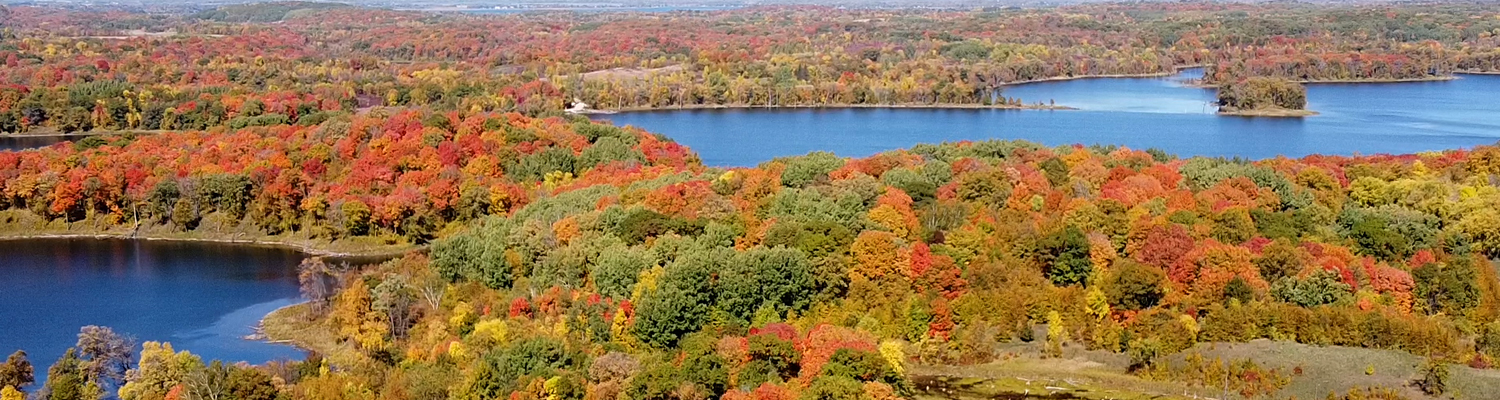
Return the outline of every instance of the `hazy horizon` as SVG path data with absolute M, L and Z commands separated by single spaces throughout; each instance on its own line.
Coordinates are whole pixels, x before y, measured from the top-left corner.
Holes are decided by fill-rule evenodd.
M 996 7 L 1041 7 L 1093 3 L 1114 3 L 1127 4 L 1150 3 L 1180 3 L 1184 1 L 1160 0 L 1127 1 L 1107 0 L 1000 0 L 978 1 L 956 0 L 686 0 L 547 0 L 525 1 L 447 0 L 411 0 L 295 1 L 214 0 L 210 1 L 172 0 L 0 0 L 0 5 L 13 6 L 57 6 L 73 8 L 134 10 L 139 11 L 204 10 L 230 5 L 297 2 L 346 4 L 356 6 L 410 10 L 452 11 L 498 9 L 598 9 L 602 10 L 617 9 L 677 7 L 694 7 L 735 8 L 774 5 L 801 5 L 870 8 L 936 8 L 969 9 Z M 1414 2 L 1401 0 L 1320 0 L 1316 1 L 1294 1 L 1290 3 L 1321 4 L 1408 4 Z M 1190 3 L 1288 3 L 1280 0 L 1214 0 L 1210 1 L 1185 1 Z M 1494 3 L 1491 1 L 1435 1 L 1415 3 Z

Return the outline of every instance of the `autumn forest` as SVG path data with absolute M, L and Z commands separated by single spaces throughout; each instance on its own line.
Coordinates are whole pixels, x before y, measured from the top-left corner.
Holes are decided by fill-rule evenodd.
M 754 166 L 706 166 L 692 150 L 664 135 L 588 119 L 592 112 L 723 107 L 861 107 L 1050 108 L 1046 100 L 1007 97 L 1010 84 L 1094 76 L 1158 76 L 1202 66 L 1196 84 L 1216 88 L 1222 111 L 1301 110 L 1307 103 L 1304 84 L 1450 79 L 1454 73 L 1500 73 L 1500 7 L 1472 4 L 1342 6 L 1186 2 L 960 10 L 852 9 L 787 5 L 707 12 L 463 14 L 397 11 L 317 3 L 238 4 L 199 13 L 161 14 L 0 5 L 0 136 L 89 134 L 43 148 L 0 152 L 0 235 L 75 234 L 205 240 L 232 238 L 292 246 L 317 255 L 376 254 L 386 260 L 363 266 L 312 256 L 296 268 L 304 302 L 272 312 L 260 327 L 265 337 L 305 349 L 309 357 L 257 365 L 204 359 L 185 346 L 131 339 L 106 327 L 83 327 L 76 347 L 57 360 L 28 359 L 23 348 L 0 365 L 0 400 L 190 399 L 831 400 L 922 398 L 1026 398 L 1066 381 L 1072 398 L 1395 399 L 1480 398 L 1499 389 L 1500 325 L 1500 146 L 1410 154 L 1247 159 L 1195 157 L 1103 144 L 1048 146 L 1025 141 L 983 140 L 925 144 L 855 159 L 824 152 L 782 157 Z M 1219 349 L 1268 344 L 1406 359 L 1411 371 L 1383 381 L 1388 364 L 1360 361 L 1358 377 L 1324 380 L 1311 355 L 1285 364 Z

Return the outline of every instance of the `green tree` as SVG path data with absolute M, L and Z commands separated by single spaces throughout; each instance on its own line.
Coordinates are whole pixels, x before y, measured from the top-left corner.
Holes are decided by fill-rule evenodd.
M 478 282 L 492 289 L 502 289 L 509 288 L 514 280 L 513 270 L 505 258 L 508 247 L 503 237 L 508 231 L 504 224 L 488 218 L 485 223 L 458 234 L 434 242 L 431 248 L 431 265 L 438 274 L 449 280 L 456 281 L 461 279 Z
M 1115 307 L 1132 310 L 1140 310 L 1155 306 L 1165 294 L 1164 284 L 1166 279 L 1166 273 L 1154 267 L 1127 260 L 1121 260 L 1117 265 L 1110 280 L 1107 284 L 1106 296 Z
M 48 369 L 48 379 L 44 386 L 47 400 L 94 400 L 101 397 L 102 391 L 98 385 L 89 381 L 85 369 L 85 362 L 78 357 L 78 351 L 74 348 L 69 348 L 61 358 Z
M 1236 276 L 1227 283 L 1224 289 L 1224 298 L 1237 300 L 1243 303 L 1253 300 L 1254 296 L 1254 290 L 1242 277 Z
M 541 181 L 546 174 L 554 172 L 576 173 L 575 164 L 579 163 L 572 151 L 564 147 L 548 147 L 544 150 L 524 157 L 512 168 L 505 168 L 506 174 L 516 181 Z
M 826 180 L 829 173 L 844 165 L 845 160 L 832 153 L 826 152 L 815 152 L 802 156 L 785 158 L 781 160 L 786 166 L 782 173 L 782 184 L 788 187 L 797 188 L 804 187 L 814 183 Z
M 360 236 L 369 234 L 370 230 L 372 210 L 363 202 L 358 200 L 351 200 L 344 203 L 341 207 L 344 221 L 343 228 L 346 233 L 351 236 Z
M 771 307 L 779 312 L 805 310 L 810 304 L 810 300 L 816 289 L 809 261 L 803 252 L 795 249 L 757 247 L 741 253 L 719 275 L 720 282 L 719 286 L 718 305 L 720 309 L 748 323 L 756 311 L 763 307 Z
M 640 272 L 652 267 L 654 260 L 649 251 L 642 247 L 628 247 L 620 246 L 601 253 L 593 270 L 592 276 L 600 294 L 604 296 L 623 299 L 630 297 Z
M 148 193 L 146 199 L 146 210 L 150 215 L 154 215 L 159 221 L 164 222 L 172 217 L 174 207 L 181 197 L 181 193 L 176 179 L 164 179 L 156 183 Z
M 649 400 L 662 400 L 677 399 L 673 392 L 680 388 L 685 379 L 684 374 L 685 370 L 673 360 L 654 360 L 646 362 L 642 371 L 630 379 L 624 394 L 630 399 Z
M 1423 308 L 1430 313 L 1446 312 L 1457 314 L 1478 305 L 1480 297 L 1479 280 L 1471 261 L 1464 260 L 1456 260 L 1450 263 L 1434 263 L 1413 270 L 1413 277 L 1416 282 L 1416 296 Z
M 646 162 L 645 155 L 616 137 L 603 137 L 582 152 L 577 159 L 577 169 L 585 169 L 613 162 L 630 162 L 641 164 Z
M 213 174 L 200 177 L 197 194 L 200 203 L 215 211 L 227 213 L 234 219 L 240 219 L 245 216 L 249 203 L 253 198 L 252 193 L 253 185 L 248 176 L 240 174 Z
M 1090 260 L 1089 244 L 1083 232 L 1075 227 L 1069 226 L 1061 231 L 1048 236 L 1042 239 L 1039 244 L 1046 276 L 1055 284 L 1060 286 L 1075 285 L 1088 285 L 1094 269 Z
M 1352 299 L 1351 287 L 1340 280 L 1336 272 L 1323 270 L 1312 274 L 1303 279 L 1292 277 L 1287 277 L 1277 281 L 1271 287 L 1271 295 L 1278 300 L 1304 307 L 1310 307 L 1348 302 Z
M 576 367 L 580 364 L 579 355 L 569 351 L 563 343 L 550 338 L 539 337 L 520 340 L 504 347 L 493 350 L 484 355 L 471 381 L 467 384 L 466 393 L 474 399 L 489 399 L 504 398 L 511 392 L 516 390 L 529 378 L 544 378 L 556 375 L 559 370 Z
M 801 353 L 797 351 L 794 343 L 780 338 L 773 334 L 751 335 L 747 340 L 748 348 L 748 353 L 753 363 L 758 362 L 764 365 L 767 374 L 778 379 L 788 379 L 794 376 L 800 368 Z
M 939 183 L 938 179 L 946 180 L 951 177 L 951 170 L 943 170 L 950 173 L 946 175 L 936 172 L 932 173 L 937 177 L 925 175 L 924 172 L 930 171 L 927 165 L 935 165 L 942 162 L 936 161 L 930 161 L 919 171 L 908 168 L 895 169 L 888 171 L 880 177 L 882 182 L 889 186 L 902 190 L 916 202 L 920 203 L 934 199 Z
M 717 248 L 709 250 L 690 250 L 668 265 L 659 281 L 657 290 L 646 294 L 639 302 L 633 333 L 645 343 L 661 348 L 673 347 L 682 336 L 699 330 L 706 321 L 711 310 L 717 302 L 718 281 L 714 278 L 715 272 L 731 269 L 729 265 L 736 257 L 733 250 Z
M 1299 247 L 1294 241 L 1287 239 L 1277 239 L 1262 250 L 1261 254 L 1252 258 L 1252 262 L 1267 281 L 1274 282 L 1286 277 L 1294 276 L 1301 272 L 1311 258 L 1307 251 Z
M 795 248 L 804 251 L 814 258 L 845 252 L 855 238 L 855 233 L 848 228 L 835 222 L 824 220 L 817 220 L 804 223 L 792 222 L 780 222 L 772 226 L 767 233 L 763 241 L 764 245 L 771 248 L 782 246 Z
M 861 398 L 863 391 L 861 383 L 848 377 L 836 376 L 819 376 L 812 381 L 799 397 L 798 400 L 855 400 Z
M 54 121 L 55 127 L 65 133 L 72 133 L 91 130 L 94 128 L 89 111 L 82 107 L 73 107 L 65 110 Z
M 879 382 L 887 384 L 900 391 L 905 391 L 906 385 L 905 379 L 886 359 L 876 352 L 844 348 L 835 351 L 819 372 L 819 376 L 847 378 L 862 382 Z
M 0 133 L 20 133 L 22 125 L 16 113 L 12 111 L 0 111 Z
M 716 350 L 716 337 L 705 333 L 688 335 L 680 344 L 682 351 L 682 359 L 683 379 L 692 384 L 710 398 L 720 398 L 727 391 L 729 382 L 729 363 Z
M 171 218 L 172 222 L 179 228 L 185 230 L 191 230 L 197 227 L 201 219 L 196 202 L 185 199 L 178 199 L 174 204 L 172 209 Z
M 1213 226 L 1210 236 L 1222 242 L 1234 244 L 1242 243 L 1252 238 L 1257 230 L 1248 210 L 1242 207 L 1232 207 L 1212 216 Z

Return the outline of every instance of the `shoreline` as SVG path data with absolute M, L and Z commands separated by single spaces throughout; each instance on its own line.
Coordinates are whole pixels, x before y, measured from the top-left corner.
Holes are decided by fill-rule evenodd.
M 304 352 L 321 354 L 330 365 L 334 367 L 352 365 L 358 362 L 357 350 L 344 343 L 339 343 L 329 325 L 327 316 L 312 315 L 308 300 L 274 309 L 262 317 L 255 327 L 257 337 L 251 339 L 263 342 L 289 346 Z
M 299 297 L 300 301 L 277 308 L 268 312 L 260 317 L 252 328 L 252 333 L 241 338 L 244 340 L 266 343 L 287 345 L 303 351 L 311 352 L 313 350 L 299 344 L 295 341 L 290 339 L 275 339 L 270 337 L 265 331 L 265 326 L 266 322 L 271 315 L 288 310 L 293 307 L 303 305 L 311 301 Z
M 1435 76 L 1420 78 L 1371 79 L 1350 79 L 1328 80 L 1304 80 L 1296 82 L 1308 85 L 1333 84 L 1355 84 L 1378 83 L 1404 83 L 1427 82 L 1435 82 L 1456 80 L 1462 78 L 1452 75 Z
M 1318 112 L 1310 110 L 1302 110 L 1278 109 L 1256 109 L 1248 110 L 1218 111 L 1216 114 L 1220 116 L 1246 117 L 1291 118 L 1301 118 L 1319 115 Z
M 1183 70 L 1197 68 L 1204 68 L 1208 66 L 1207 64 L 1195 64 L 1191 65 L 1173 66 L 1171 71 L 1167 71 L 1151 73 L 1129 74 L 1091 74 L 1043 78 L 1002 83 L 998 86 L 1017 86 L 1036 83 L 1059 82 L 1090 79 L 1131 78 L 1153 78 L 1168 77 L 1182 72 Z
M 1438 82 L 1458 80 L 1463 78 L 1452 75 L 1445 75 L 1422 78 L 1380 79 L 1350 79 L 1328 80 L 1296 80 L 1290 81 L 1305 85 L 1328 85 L 1351 84 L 1370 84 L 1403 83 Z M 1219 84 L 1204 83 L 1200 81 L 1185 86 L 1205 89 L 1217 89 Z M 1455 72 L 1455 74 L 1491 74 L 1500 75 L 1500 72 L 1492 73 L 1477 73 Z
M 169 242 L 189 242 L 227 244 L 276 248 L 296 251 L 310 256 L 340 258 L 396 258 L 412 251 L 422 250 L 426 246 L 414 246 L 366 251 L 337 251 L 311 245 L 282 240 L 252 239 L 175 237 L 156 235 L 140 235 L 119 233 L 97 232 L 95 233 L 55 233 L 33 234 L 0 234 L 0 241 L 42 240 L 51 239 L 115 239 Z
M 1062 111 L 1077 110 L 1077 108 L 1058 105 L 1031 105 L 1015 106 L 971 104 L 840 104 L 818 105 L 735 105 L 713 104 L 701 104 L 697 105 L 682 105 L 662 107 L 632 107 L 613 109 L 570 110 L 569 113 L 584 115 L 607 115 L 621 113 L 650 112 L 657 111 L 714 110 L 747 109 L 956 109 L 991 110 L 1025 110 Z
M 1037 83 L 1060 82 L 1091 79 L 1150 78 L 1166 77 L 1174 75 L 1181 71 L 1177 71 L 1152 73 L 1130 74 L 1114 74 L 1080 75 L 1053 77 L 1001 83 L 999 86 L 1018 86 Z
M 93 131 L 64 133 L 53 130 L 39 130 L 18 133 L 0 133 L 0 138 L 10 137 L 19 138 L 41 138 L 54 137 L 61 138 L 98 136 L 105 135 L 138 134 L 145 135 L 177 131 L 159 130 L 133 130 L 111 131 Z
M 105 134 L 109 133 L 39 133 L 35 134 L 29 133 L 6 133 L 0 134 L 0 138 L 10 137 L 15 138 L 43 138 L 56 137 L 60 138 L 75 137 L 85 137 Z
M 956 103 L 909 104 L 895 103 L 887 104 L 866 103 L 862 104 L 783 105 L 708 104 L 678 105 L 659 107 L 631 107 L 602 109 L 564 110 L 568 113 L 580 115 L 605 115 L 623 113 L 661 111 L 749 109 L 848 109 L 871 108 L 898 109 L 972 109 L 1070 111 L 1079 109 L 1071 106 L 1050 104 L 1024 104 L 1020 106 L 997 104 L 992 105 Z M 1205 65 L 1173 66 L 1171 71 L 1135 74 L 1105 74 L 1062 76 L 1000 83 L 996 87 L 1017 86 L 1040 83 L 1093 79 L 1130 78 L 1160 78 L 1175 75 L 1186 69 L 1207 67 Z

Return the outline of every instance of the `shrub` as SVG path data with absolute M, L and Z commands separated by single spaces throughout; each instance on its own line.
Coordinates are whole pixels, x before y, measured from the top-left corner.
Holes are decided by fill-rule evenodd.
M 1427 361 L 1423 368 L 1423 376 L 1413 383 L 1425 393 L 1432 396 L 1440 396 L 1447 392 L 1450 373 L 1447 364 L 1436 358 Z
M 1335 272 L 1325 270 L 1314 273 L 1303 279 L 1291 277 L 1284 278 L 1274 283 L 1271 288 L 1271 295 L 1278 300 L 1304 307 L 1309 307 L 1340 303 L 1346 303 L 1352 300 L 1351 287 L 1347 284 L 1343 283 Z
M 1130 310 L 1140 310 L 1155 306 L 1165 294 L 1163 285 L 1166 279 L 1166 274 L 1159 269 L 1127 260 L 1121 260 L 1106 285 L 1106 296 L 1115 307 Z

